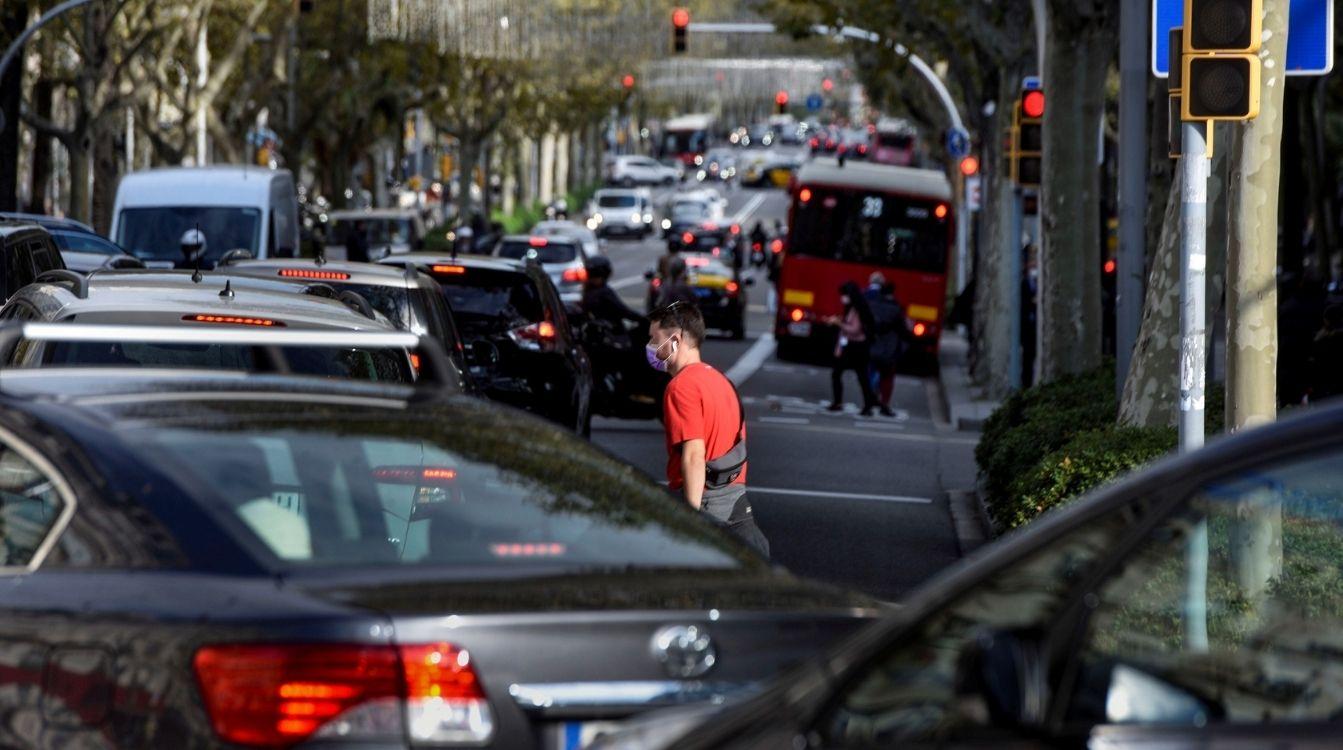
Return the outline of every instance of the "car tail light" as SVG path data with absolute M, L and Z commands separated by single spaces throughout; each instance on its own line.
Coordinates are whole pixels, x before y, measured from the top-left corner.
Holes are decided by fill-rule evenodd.
M 460 275 L 465 274 L 467 268 L 456 265 L 434 265 L 430 267 L 433 273 L 454 275 Z
M 758 242 L 753 242 L 751 246 L 753 252 L 758 252 L 762 250 L 762 243 Z
M 562 281 L 572 283 L 585 283 L 588 279 L 588 271 L 585 266 L 565 269 L 562 274 Z
M 708 258 L 698 257 L 685 258 L 685 262 L 688 267 L 698 267 L 707 266 L 709 262 Z
M 490 552 L 497 557 L 527 557 L 550 556 L 563 556 L 566 552 L 565 545 L 557 543 L 499 543 L 490 545 Z
M 799 191 L 798 195 L 800 202 L 804 204 L 807 203 L 811 200 L 813 193 L 809 188 L 803 188 Z
M 547 348 L 554 343 L 556 336 L 556 327 L 549 321 L 541 321 L 534 324 L 513 329 L 509 333 L 510 337 L 522 347 L 532 349 L 540 349 Z
M 777 238 L 771 241 L 770 246 L 771 251 L 776 254 L 781 253 L 783 249 L 783 241 Z
M 421 357 L 417 354 L 411 353 L 409 356 L 411 366 L 417 376 L 419 374 L 421 367 Z
M 948 208 L 946 204 L 938 204 L 934 210 L 934 214 L 938 219 L 942 219 L 946 217 L 948 213 Z
M 923 336 L 927 332 L 927 327 L 924 323 L 920 322 L 915 324 L 912 329 L 914 336 L 919 337 Z
M 206 314 L 189 314 L 182 317 L 183 321 L 204 323 L 266 327 L 286 327 L 284 322 L 271 319 L 243 316 L 214 315 Z
M 654 289 L 659 289 L 662 283 L 661 278 L 655 278 L 651 280 L 651 287 Z
M 444 467 L 398 466 L 380 466 L 373 469 L 372 476 L 375 481 L 386 484 L 424 485 L 429 484 L 450 484 L 458 477 L 456 469 Z
M 229 644 L 202 647 L 194 657 L 194 670 L 215 733 L 228 742 L 261 747 L 288 746 L 314 737 L 348 741 L 403 741 L 406 728 L 412 741 L 446 744 L 484 744 L 493 734 L 492 712 L 467 653 L 448 643 L 421 645 L 285 644 Z
M 528 242 L 530 247 L 546 247 L 548 244 L 548 238 L 534 236 L 529 238 Z
M 738 293 L 740 289 L 739 284 L 735 282 L 728 282 L 725 286 L 725 290 L 728 296 L 735 297 Z
M 703 225 L 704 229 L 711 231 L 718 231 L 718 225 L 713 222 L 705 222 Z
M 732 224 L 730 227 L 730 233 L 735 235 L 740 233 L 740 224 Z
M 349 273 L 333 271 L 329 271 L 305 269 L 295 269 L 288 268 L 279 270 L 278 275 L 287 278 L 297 278 L 317 280 L 347 280 L 352 277 Z
M 793 322 L 800 322 L 805 318 L 805 313 L 801 308 L 796 308 L 791 311 L 790 316 L 790 320 Z
M 681 236 L 682 243 L 688 245 L 694 243 L 694 236 L 690 232 L 686 232 Z

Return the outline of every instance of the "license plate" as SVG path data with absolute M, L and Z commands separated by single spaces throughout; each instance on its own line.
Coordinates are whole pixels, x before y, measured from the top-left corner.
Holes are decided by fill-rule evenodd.
M 811 322 L 790 322 L 788 325 L 788 331 L 789 335 L 799 337 L 809 337 L 811 334 Z
M 550 741 L 547 746 L 556 750 L 579 750 L 595 740 L 604 733 L 612 732 L 619 728 L 620 724 L 613 722 L 585 722 L 571 721 L 554 725 Z

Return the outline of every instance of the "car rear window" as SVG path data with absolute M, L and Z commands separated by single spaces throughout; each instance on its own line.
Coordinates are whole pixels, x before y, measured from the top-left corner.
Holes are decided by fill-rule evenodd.
M 113 243 L 98 236 L 81 232 L 73 232 L 53 230 L 51 236 L 56 245 L 60 250 L 65 251 L 98 254 L 113 256 L 123 254 L 123 250 Z
M 597 201 L 597 206 L 605 208 L 628 208 L 636 206 L 636 196 L 629 194 L 616 194 L 614 195 L 599 195 Z
M 497 252 L 498 256 L 517 260 L 528 259 L 533 259 L 543 264 L 555 264 L 572 262 L 577 256 L 578 250 L 576 245 L 570 243 L 549 238 L 544 238 L 544 244 L 537 242 L 508 240 L 503 242 Z
M 46 366 L 115 367 L 138 367 L 252 371 L 257 369 L 258 355 L 252 346 L 209 344 L 189 345 L 136 342 L 52 342 L 32 361 L 43 361 Z M 344 379 L 400 383 L 414 382 L 404 351 L 391 349 L 381 350 L 314 347 L 281 347 L 286 361 L 294 374 Z
M 511 328 L 541 322 L 545 318 L 543 300 L 534 281 L 521 272 L 451 266 L 446 266 L 457 271 L 433 270 L 431 274 L 440 283 L 454 315 L 464 330 L 478 330 L 484 328 Z
M 678 507 L 665 493 L 623 466 L 538 425 L 501 425 L 495 412 L 480 407 L 450 419 L 352 415 L 348 410 L 324 418 L 298 406 L 279 406 L 241 423 L 142 428 L 145 455 L 194 493 L 239 540 L 262 547 L 283 568 L 462 566 L 525 570 L 530 567 L 625 569 L 629 567 L 733 568 L 741 565 L 740 551 L 723 536 Z

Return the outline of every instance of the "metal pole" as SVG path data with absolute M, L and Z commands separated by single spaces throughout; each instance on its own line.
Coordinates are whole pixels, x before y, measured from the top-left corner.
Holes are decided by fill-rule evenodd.
M 1021 188 L 1012 187 L 1012 212 L 1007 251 L 1008 275 L 1010 282 L 1008 291 L 1009 337 L 1009 371 L 1008 384 L 1010 390 L 1015 391 L 1022 387 L 1022 330 L 1021 325 L 1023 300 L 1021 295 L 1023 262 L 1021 238 L 1023 227 L 1023 200 Z
M 1140 327 L 1143 301 L 1145 258 L 1145 213 L 1147 196 L 1148 148 L 1147 113 L 1147 3 L 1143 0 L 1122 0 L 1120 25 L 1121 44 L 1120 53 L 1119 161 L 1119 252 L 1117 260 L 1116 293 L 1116 392 L 1121 394 Z
M 967 192 L 966 177 L 962 172 L 958 185 L 958 208 L 956 218 L 956 245 L 957 259 L 956 290 L 958 295 L 965 290 L 968 280 L 968 250 L 969 216 L 970 212 Z
M 1181 452 L 1191 452 L 1204 444 L 1204 396 L 1205 374 L 1206 210 L 1209 163 L 1206 152 L 1206 124 L 1185 122 L 1182 126 L 1182 151 L 1181 244 L 1179 446 Z M 1194 651 L 1207 651 L 1206 591 L 1208 554 L 1207 521 L 1200 521 L 1191 532 L 1187 544 L 1187 576 L 1185 610 L 1186 647 Z

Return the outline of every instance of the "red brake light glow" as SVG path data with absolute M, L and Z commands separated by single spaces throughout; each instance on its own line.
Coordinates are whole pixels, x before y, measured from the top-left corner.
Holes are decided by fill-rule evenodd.
M 926 333 L 927 329 L 926 325 L 921 322 L 915 324 L 912 329 L 913 333 L 916 337 L 921 337 Z
M 812 191 L 808 188 L 802 188 L 799 192 L 798 196 L 800 201 L 805 204 L 811 200 L 812 196 Z
M 537 326 L 537 331 L 540 338 L 544 340 L 554 339 L 556 335 L 556 330 L 553 324 L 549 321 L 542 321 Z
M 938 204 L 934 210 L 934 214 L 936 218 L 941 219 L 946 218 L 948 212 L 948 208 L 946 204 Z
M 528 242 L 531 247 L 544 247 L 548 245 L 548 239 L 544 237 L 533 236 L 529 238 Z
M 374 469 L 372 473 L 374 480 L 386 483 L 408 484 L 425 483 L 451 482 L 457 478 L 457 471 L 451 468 L 441 467 L 395 466 L 381 466 Z
M 794 322 L 801 322 L 804 317 L 804 311 L 801 309 L 793 309 L 790 315 L 790 319 Z
M 731 234 L 740 234 L 740 224 L 732 224 L 730 227 Z
M 454 265 L 433 265 L 431 268 L 432 272 L 436 273 L 458 275 L 465 274 L 466 270 L 465 267 Z
M 417 354 L 411 353 L 409 356 L 411 365 L 414 371 L 418 374 L 421 368 L 421 357 Z
M 279 270 L 278 275 L 282 277 L 291 278 L 298 278 L 320 280 L 347 280 L 351 278 L 350 274 L 344 272 L 302 269 L 284 268 Z
M 240 316 L 197 314 L 193 315 L 189 314 L 183 316 L 182 320 L 191 322 L 264 327 L 285 327 L 285 323 L 271 319 Z
M 782 252 L 783 248 L 783 242 L 780 238 L 776 238 L 771 241 L 770 246 L 771 251 L 776 254 Z
M 490 546 L 491 553 L 497 557 L 522 557 L 559 556 L 565 554 L 566 550 L 565 545 L 557 543 L 508 543 L 506 544 L 494 544 Z
M 562 276 L 562 280 L 566 282 L 577 283 L 583 283 L 587 281 L 588 277 L 588 270 L 584 267 L 569 268 L 564 270 Z
M 691 257 L 685 259 L 685 262 L 688 267 L 698 267 L 707 266 L 709 262 L 708 259 L 700 257 Z
M 738 293 L 740 288 L 738 282 L 732 281 L 734 282 L 728 282 L 725 286 L 725 290 L 729 296 L 736 296 Z
M 655 278 L 651 280 L 651 285 L 653 289 L 657 289 L 661 287 L 662 282 L 660 278 Z
M 694 238 L 693 234 L 689 232 L 684 232 L 681 238 L 683 244 L 691 244 L 694 242 Z
M 1117 267 L 1116 261 L 1114 259 L 1110 259 L 1105 262 L 1104 267 L 1104 272 L 1107 274 L 1111 274 L 1115 272 Z

